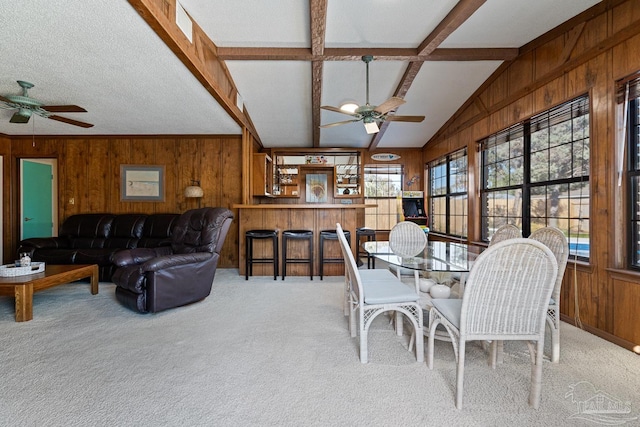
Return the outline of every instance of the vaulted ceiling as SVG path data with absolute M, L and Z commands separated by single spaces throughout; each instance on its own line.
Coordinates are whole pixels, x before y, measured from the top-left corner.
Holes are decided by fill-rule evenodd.
M 259 140 L 266 147 L 319 147 L 400 148 L 422 147 L 501 64 L 516 57 L 520 47 L 596 4 L 598 0 L 373 0 L 365 1 L 327 0 L 179 0 L 179 4 L 215 45 L 217 54 L 228 69 Z M 21 2 L 1 0 L 0 27 L 3 42 L 0 66 L 0 96 L 21 95 L 17 80 L 25 80 L 35 84 L 28 94 L 45 105 L 80 105 L 87 113 L 55 113 L 64 117 L 94 124 L 90 129 L 34 115 L 27 123 L 9 123 L 16 109 L 0 109 L 0 133 L 8 135 L 86 135 L 241 134 L 241 121 L 220 104 L 134 8 L 153 1 L 108 1 L 66 0 L 63 7 L 47 0 Z M 367 135 L 361 121 L 323 129 L 319 126 L 352 118 L 320 107 L 353 102 L 363 106 L 366 95 L 366 69 L 362 55 L 373 55 L 369 68 L 371 104 L 377 105 L 395 95 L 407 101 L 389 114 L 426 116 L 421 123 L 383 122 L 377 134 Z

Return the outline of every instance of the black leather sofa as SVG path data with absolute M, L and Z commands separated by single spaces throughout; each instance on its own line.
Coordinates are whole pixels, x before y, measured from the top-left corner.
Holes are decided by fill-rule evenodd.
M 161 214 L 91 214 L 75 214 L 66 219 L 60 228 L 58 237 L 34 238 L 25 239 L 19 243 L 17 253 L 29 252 L 32 260 L 52 264 L 97 264 L 99 268 L 99 281 L 111 281 L 116 267 L 111 260 L 113 254 L 123 249 L 142 248 L 154 248 L 171 245 L 173 229 L 180 214 L 165 213 Z

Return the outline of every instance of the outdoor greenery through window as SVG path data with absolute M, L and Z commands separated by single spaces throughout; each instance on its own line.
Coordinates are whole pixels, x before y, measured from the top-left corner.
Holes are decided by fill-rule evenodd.
M 583 96 L 533 117 L 521 123 L 487 138 L 482 143 L 482 180 L 481 197 L 482 239 L 488 242 L 497 228 L 506 223 L 511 223 L 521 228 L 524 236 L 542 227 L 553 226 L 560 228 L 569 240 L 570 254 L 586 260 L 589 256 L 589 200 L 590 196 L 589 173 L 589 96 Z
M 364 188 L 365 204 L 378 204 L 377 208 L 373 208 L 365 209 L 365 226 L 378 230 L 390 230 L 398 221 L 398 217 L 401 207 L 403 169 L 402 165 L 364 165 Z
M 626 140 L 628 144 L 628 154 L 627 183 L 629 203 L 629 231 L 627 234 L 629 237 L 628 247 L 629 255 L 629 267 L 635 269 L 640 269 L 640 77 L 635 76 L 631 81 L 626 82 L 619 87 L 618 105 L 620 105 L 624 103 L 628 109 L 626 132 L 628 136 Z M 624 144 L 624 140 L 620 143 Z
M 429 164 L 429 228 L 433 232 L 462 237 L 467 237 L 468 177 L 468 166 L 466 148 L 436 160 Z

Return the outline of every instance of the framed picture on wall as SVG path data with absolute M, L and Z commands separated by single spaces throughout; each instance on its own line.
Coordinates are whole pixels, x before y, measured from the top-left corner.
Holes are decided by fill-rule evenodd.
M 306 174 L 306 203 L 327 203 L 327 174 Z
M 164 166 L 132 165 L 121 165 L 121 200 L 126 201 L 164 201 Z

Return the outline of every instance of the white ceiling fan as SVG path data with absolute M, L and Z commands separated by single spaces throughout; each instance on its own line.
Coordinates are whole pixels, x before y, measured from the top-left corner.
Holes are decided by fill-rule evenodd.
M 379 123 L 386 121 L 411 122 L 418 123 L 424 120 L 425 116 L 402 116 L 390 114 L 398 107 L 406 102 L 401 98 L 395 96 L 388 99 L 378 106 L 369 104 L 369 63 L 373 60 L 373 56 L 366 55 L 361 58 L 366 65 L 366 104 L 358 107 L 353 111 L 348 111 L 342 108 L 330 106 L 322 106 L 321 108 L 327 110 L 349 115 L 355 118 L 354 119 L 322 125 L 319 127 L 324 128 L 332 127 L 355 122 L 362 121 L 368 134 L 373 134 L 379 132 Z

